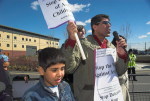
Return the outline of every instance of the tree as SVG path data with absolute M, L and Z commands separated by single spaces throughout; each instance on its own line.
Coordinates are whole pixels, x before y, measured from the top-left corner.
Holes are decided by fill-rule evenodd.
M 132 36 L 131 35 L 133 36 L 131 32 L 132 32 L 131 29 L 131 28 L 130 24 L 125 24 L 127 25 L 122 25 L 119 32 L 122 34 L 120 35 L 122 35 L 127 39 L 128 39 Z

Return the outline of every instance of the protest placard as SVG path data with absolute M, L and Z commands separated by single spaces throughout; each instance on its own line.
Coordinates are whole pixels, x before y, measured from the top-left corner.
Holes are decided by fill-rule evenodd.
M 42 11 L 45 19 L 48 26 L 48 28 L 55 28 L 69 21 L 75 21 L 75 20 L 70 8 L 69 9 L 69 4 L 67 0 L 38 0 Z M 82 47 L 77 34 L 76 32 L 75 35 L 74 33 L 78 46 L 81 53 L 82 59 L 85 60 L 86 58 Z
M 55 28 L 65 23 L 70 20 L 72 21 L 76 21 L 75 20 L 70 8 L 69 7 L 69 2 L 68 4 L 67 0 L 38 0 L 42 11 L 45 19 L 48 26 L 48 28 Z
M 121 88 L 119 83 L 118 76 L 116 72 L 115 66 L 116 58 L 116 49 L 108 48 L 104 49 L 99 49 L 95 50 L 95 79 L 94 96 L 94 101 L 123 101 L 123 97 Z

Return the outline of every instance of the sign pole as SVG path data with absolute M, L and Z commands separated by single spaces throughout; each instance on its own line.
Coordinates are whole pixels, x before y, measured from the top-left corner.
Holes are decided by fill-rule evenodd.
M 82 47 L 79 39 L 77 33 L 75 33 L 75 37 L 78 45 L 79 47 L 79 51 L 80 49 L 81 55 L 83 60 L 86 60 L 85 54 Z

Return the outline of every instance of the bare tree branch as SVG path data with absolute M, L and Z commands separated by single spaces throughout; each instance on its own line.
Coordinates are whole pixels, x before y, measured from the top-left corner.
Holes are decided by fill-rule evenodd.
M 131 31 L 132 33 L 130 24 L 125 24 L 127 25 L 122 25 L 119 32 L 122 34 L 120 35 L 122 35 L 127 39 L 131 38 L 132 34 Z

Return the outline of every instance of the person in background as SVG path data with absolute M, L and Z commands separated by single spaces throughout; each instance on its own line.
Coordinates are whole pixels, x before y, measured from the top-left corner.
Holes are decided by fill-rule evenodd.
M 124 94 L 124 98 L 125 100 L 123 101 L 132 101 L 130 99 L 129 88 L 129 84 L 128 75 L 128 71 L 127 71 L 123 74 L 125 75 L 119 76 L 119 80 L 122 90 L 122 92 L 124 93 L 123 96 Z M 116 38 L 114 37 L 112 41 L 112 43 L 116 48 L 117 43 L 116 42 Z M 126 40 L 124 41 L 127 42 L 126 38 L 124 36 L 120 35 L 118 36 L 121 37 Z M 123 47 L 125 48 L 127 47 Z M 125 50 L 126 50 L 127 49 L 125 49 Z
M 8 56 L 4 55 L 2 51 L 2 49 L 0 49 L 0 62 L 6 67 L 10 66 L 9 65 L 9 60 Z M 7 69 L 9 68 L 4 68 Z
M 40 51 L 38 55 L 38 60 L 39 64 L 38 71 L 40 74 L 41 75 L 40 80 L 36 85 L 32 87 L 28 90 L 25 93 L 22 99 L 24 101 L 74 101 L 74 98 L 70 87 L 68 83 L 62 80 L 64 76 L 65 70 L 64 72 L 65 66 L 65 59 L 60 49 L 52 48 L 48 47 L 50 48 L 45 48 Z
M 86 59 L 84 64 L 82 63 L 82 59 L 80 51 L 78 46 L 76 42 L 75 35 L 73 34 L 77 33 L 77 27 L 75 23 L 70 21 L 67 26 L 68 34 L 69 38 L 68 39 L 65 43 L 61 49 L 67 59 L 66 69 L 66 73 L 71 74 L 73 74 L 73 80 L 74 93 L 76 101 L 93 101 L 94 99 L 94 76 L 94 51 L 95 49 L 104 48 L 114 48 L 116 47 L 105 38 L 110 36 L 110 29 L 111 25 L 110 21 L 109 16 L 108 16 L 104 14 L 100 14 L 95 16 L 91 19 L 91 22 L 92 34 L 87 36 L 87 37 L 82 40 L 80 40 L 81 42 L 81 44 L 85 53 Z M 117 60 L 115 64 L 116 64 L 116 70 L 118 75 L 120 76 L 124 75 L 124 74 L 127 70 L 126 62 L 125 61 L 127 57 L 127 54 L 122 47 L 126 46 L 127 45 L 124 39 L 120 37 L 120 41 L 117 41 L 117 53 L 118 53 L 116 58 Z
M 77 31 L 78 29 L 77 33 L 79 38 L 85 38 L 86 31 L 83 25 L 77 25 Z
M 0 50 L 0 69 L 1 67 L 0 80 L 1 84 L 4 84 L 5 88 L 4 87 L 3 91 L 0 92 L 0 97 L 1 95 L 0 100 L 1 101 L 12 101 L 13 100 L 12 89 L 12 80 L 10 79 L 10 75 L 8 70 L 8 66 L 10 65 L 8 56 L 4 55 L 2 52 L 2 50 Z
M 86 31 L 83 25 L 77 25 L 77 29 L 78 31 L 77 32 L 79 39 L 84 39 L 85 37 Z M 68 82 L 70 85 L 73 92 L 73 74 L 66 74 L 64 78 L 64 80 Z
M 25 83 L 29 83 L 28 82 L 30 78 L 29 75 L 25 75 L 24 78 Z
M 128 53 L 129 57 L 128 66 L 128 74 L 130 75 L 131 74 L 136 74 L 135 68 L 136 64 L 136 56 L 137 55 L 133 54 L 133 50 L 131 49 L 129 49 Z M 133 81 L 137 81 L 136 76 L 131 76 L 133 77 Z M 129 76 L 129 80 L 132 78 Z

